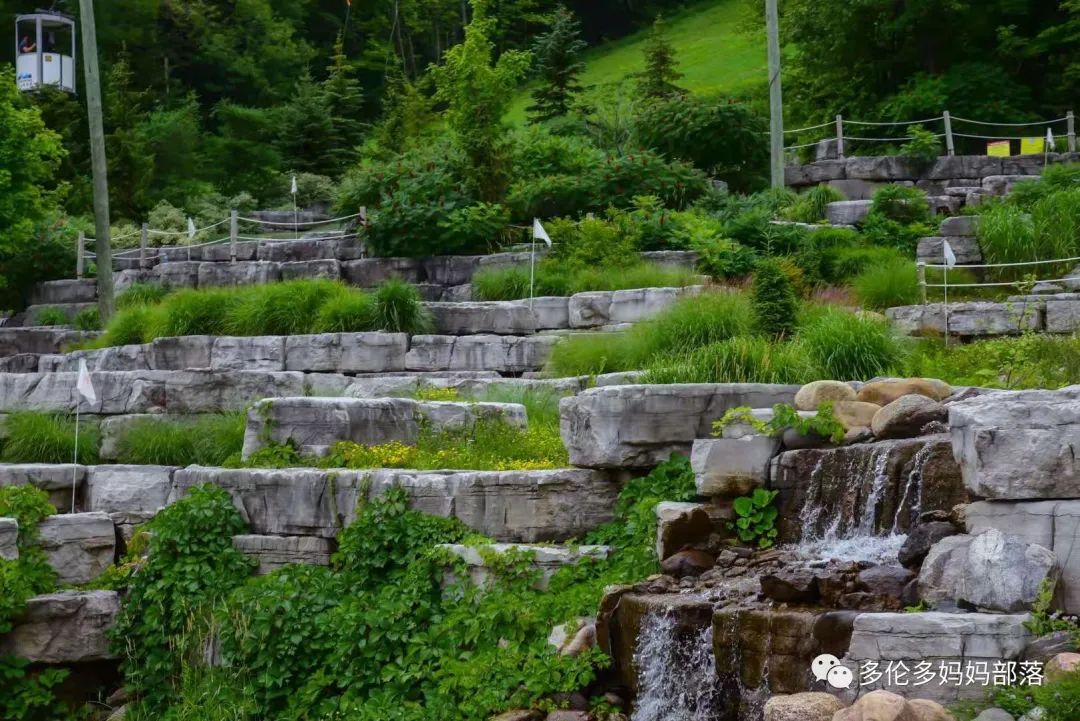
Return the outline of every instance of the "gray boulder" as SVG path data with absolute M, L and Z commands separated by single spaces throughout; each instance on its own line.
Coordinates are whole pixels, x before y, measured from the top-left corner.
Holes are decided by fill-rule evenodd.
M 691 463 L 694 473 L 698 496 L 741 496 L 766 483 L 772 458 L 780 451 L 780 438 L 757 434 L 735 439 L 723 438 L 695 440 L 692 447 Z
M 1015 721 L 1015 718 L 1011 714 L 1004 710 L 999 708 L 990 708 L 982 711 L 975 717 L 974 721 Z
M 981 247 L 975 237 L 925 237 L 920 239 L 917 246 L 916 259 L 927 264 L 940 265 L 944 263 L 944 243 L 947 239 L 959 265 L 982 264 L 983 258 Z M 950 218 L 947 220 L 954 220 L 957 218 Z
M 17 545 L 19 529 L 17 519 L 5 517 L 0 517 L 0 560 L 12 561 L 18 559 L 19 555 L 19 550 Z
M 993 392 L 958 402 L 949 405 L 949 424 L 954 454 L 960 464 L 964 481 L 969 490 L 976 495 L 992 499 L 1080 498 L 1080 385 L 1055 391 Z
M 898 561 L 907 568 L 917 568 L 923 561 L 933 546 L 943 539 L 960 533 L 953 524 L 945 521 L 934 521 L 918 525 L 909 533 L 898 553 Z
M 286 565 L 299 564 L 329 566 L 332 549 L 329 539 L 307 536 L 238 535 L 233 537 L 233 547 L 258 560 L 258 565 L 256 575 L 265 575 Z
M 948 333 L 952 336 L 968 338 L 978 338 L 1020 334 L 1024 332 L 1043 329 L 1043 308 L 1040 302 L 1007 302 L 972 301 L 948 304 Z M 925 305 L 902 306 L 886 309 L 886 316 L 898 332 L 909 335 L 939 337 L 945 334 L 946 324 L 945 306 L 939 302 Z
M 1052 333 L 1074 333 L 1080 330 L 1080 298 L 1065 299 L 1047 298 L 1046 303 L 1046 331 Z
M 552 348 L 560 339 L 552 335 L 541 335 L 520 337 L 512 336 L 481 335 L 463 336 L 417 335 L 410 338 L 410 347 L 405 359 L 405 370 L 425 372 L 450 370 L 459 371 L 493 371 L 501 373 L 521 373 L 541 370 Z
M 359 398 L 269 398 L 259 402 L 249 411 L 243 453 L 246 458 L 267 445 L 291 442 L 302 453 L 323 454 L 336 441 L 351 441 L 366 445 L 380 445 L 394 441 L 415 445 L 423 428 L 436 432 L 467 429 L 481 420 L 497 420 L 522 429 L 527 425 L 525 407 L 518 404 L 438 402 L 424 402 L 401 398 L 363 399 Z
M 972 503 L 966 507 L 964 516 L 968 534 L 980 534 L 989 529 L 997 529 L 1004 533 L 1054 551 L 1061 565 L 1055 600 L 1056 606 L 1069 613 L 1080 614 L 1080 554 L 1076 553 L 1076 540 L 1080 535 L 1080 500 L 1074 501 L 1024 501 L 1016 502 L 1000 501 Z
M 941 223 L 939 231 L 942 236 L 963 237 L 961 236 L 974 237 L 977 233 L 979 218 L 973 215 L 964 215 L 946 218 Z
M 878 410 L 871 421 L 871 429 L 875 437 L 881 439 L 913 437 L 919 435 L 923 427 L 934 421 L 944 421 L 947 416 L 946 408 L 936 401 L 918 394 L 909 394 L 901 397 Z
M 840 201 L 829 203 L 826 207 L 826 220 L 833 225 L 860 225 L 866 218 L 870 211 L 872 200 L 851 200 L 849 201 Z
M 80 493 L 86 478 L 87 467 L 81 465 L 63 464 L 0 464 L 0 487 L 12 485 L 31 485 L 48 493 L 50 503 L 58 509 L 67 510 L 71 508 L 73 496 L 73 484 L 75 488 L 75 499 L 77 503 L 81 501 Z
M 182 498 L 191 487 L 210 482 L 228 491 L 252 533 L 266 535 L 335 537 L 339 530 L 355 519 L 355 510 L 366 489 L 369 497 L 378 497 L 392 488 L 402 488 L 409 494 L 413 509 L 442 517 L 456 517 L 473 529 L 499 541 L 533 543 L 545 541 L 561 541 L 580 536 L 611 519 L 619 485 L 597 472 L 573 469 L 511 472 L 449 471 L 415 471 L 388 469 L 322 471 L 311 469 L 224 469 L 193 466 L 176 472 L 170 500 Z
M 658 559 L 662 561 L 680 550 L 686 545 L 707 540 L 714 527 L 705 504 L 678 502 L 660 502 L 655 509 L 658 523 L 656 549 Z
M 285 370 L 285 336 L 266 336 L 264 337 L 215 337 L 210 350 L 210 368 L 219 371 L 235 370 L 280 372 Z
M 712 431 L 712 423 L 721 418 L 728 409 L 743 406 L 762 408 L 792 402 L 799 385 L 743 384 L 686 384 L 682 385 L 633 385 L 597 387 L 560 402 L 561 432 L 573 465 L 596 468 L 647 467 L 666 460 L 675 452 L 688 454 L 695 439 L 708 437 Z
M 468 578 L 473 584 L 482 587 L 491 582 L 491 571 L 485 558 L 504 556 L 509 553 L 529 555 L 529 566 L 538 573 L 536 587 L 540 590 L 546 590 L 551 577 L 563 567 L 575 565 L 586 559 L 606 559 L 612 551 L 608 546 L 589 545 L 570 547 L 563 547 L 539 545 L 495 543 L 482 546 L 473 546 L 457 544 L 441 544 L 440 548 L 452 554 L 464 562 Z M 452 574 L 448 574 L 447 584 L 455 580 Z
M 255 261 L 239 261 L 235 263 L 214 263 L 204 262 L 198 264 L 198 287 L 203 288 L 269 284 L 281 279 L 280 264 L 275 262 Z
M 28 600 L 25 612 L 16 620 L 13 630 L 5 636 L 0 636 L 0 654 L 17 656 L 32 663 L 53 664 L 69 664 L 114 659 L 108 637 L 120 608 L 119 595 L 113 591 L 65 591 L 34 597 Z
M 49 563 L 57 572 L 59 582 L 63 584 L 80 585 L 92 581 L 114 562 L 116 549 L 115 529 L 108 515 L 100 512 L 53 515 L 42 520 L 38 525 L 41 546 L 45 553 Z
M 326 334 L 289 336 L 285 338 L 285 352 L 284 369 L 290 371 L 353 373 L 393 372 L 405 370 L 405 360 L 409 337 L 401 333 L 332 333 Z
M 536 321 L 527 301 L 506 301 L 502 302 L 439 303 L 428 303 L 427 307 L 431 311 L 436 333 L 448 335 L 466 335 L 483 334 L 506 335 L 525 335 L 534 333 L 537 328 Z
M 280 264 L 281 277 L 283 281 L 298 279 L 326 279 L 337 280 L 341 278 L 341 265 L 339 261 L 331 259 L 312 260 L 289 262 L 284 262 Z
M 933 604 L 948 602 L 967 603 L 981 610 L 1009 613 L 1030 609 L 1045 581 L 1055 581 L 1058 567 L 1056 555 L 1046 547 L 1027 543 L 1017 537 L 1007 535 L 995 529 L 990 529 L 976 536 L 960 535 L 947 537 L 932 547 L 921 568 L 918 587 L 921 598 Z
M 160 263 L 157 267 L 159 281 L 162 287 L 169 289 L 196 288 L 199 284 L 199 271 L 202 264 L 197 261 L 170 261 Z
M 166 466 L 115 465 L 98 465 L 88 467 L 86 484 L 85 505 L 87 511 L 111 514 L 136 512 L 150 514 L 155 513 L 167 503 L 172 482 L 172 475 L 178 468 Z
M 1080 645 L 1071 632 L 1063 630 L 1050 633 L 1031 641 L 1024 650 L 1024 659 L 1037 661 L 1044 664 L 1052 658 L 1062 653 L 1073 653 L 1080 649 Z

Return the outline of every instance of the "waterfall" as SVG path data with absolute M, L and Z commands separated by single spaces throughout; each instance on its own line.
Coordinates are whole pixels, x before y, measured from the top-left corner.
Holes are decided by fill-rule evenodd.
M 921 512 L 922 489 L 922 480 L 923 470 L 928 459 L 933 450 L 932 444 L 927 443 L 918 450 L 912 462 L 912 469 L 908 476 L 908 480 L 901 498 L 897 506 L 891 530 L 893 534 L 901 533 L 901 521 L 904 508 L 914 489 L 914 495 L 908 513 L 908 526 L 912 525 Z
M 636 706 L 630 721 L 713 721 L 721 716 L 721 689 L 715 666 L 712 625 L 708 624 L 702 629 L 682 630 L 674 611 L 648 613 L 642 621 L 633 661 L 638 670 L 639 686 Z

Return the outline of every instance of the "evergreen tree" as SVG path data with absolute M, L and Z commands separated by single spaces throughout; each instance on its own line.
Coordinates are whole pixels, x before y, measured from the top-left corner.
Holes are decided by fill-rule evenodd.
M 330 159 L 333 168 L 328 168 L 335 176 L 352 164 L 357 148 L 363 140 L 364 126 L 360 119 L 363 105 L 363 94 L 359 83 L 354 76 L 345 56 L 343 35 L 339 34 L 335 43 L 331 63 L 327 67 L 327 77 L 323 84 L 325 101 L 330 111 L 331 127 L 329 144 L 336 156 Z
M 758 262 L 754 275 L 751 301 L 758 329 L 764 334 L 779 338 L 792 335 L 797 328 L 798 299 L 791 281 L 780 264 L 775 259 L 769 258 Z
M 540 85 L 533 93 L 534 102 L 527 110 L 535 120 L 549 120 L 568 114 L 573 95 L 580 91 L 578 77 L 585 67 L 580 55 L 588 45 L 581 37 L 580 25 L 573 13 L 564 6 L 558 6 L 550 30 L 536 39 L 533 49 Z
M 305 73 L 296 84 L 292 100 L 280 109 L 278 147 L 291 169 L 325 175 L 329 175 L 334 172 L 335 160 L 334 131 L 330 105 L 321 85 L 313 81 L 310 74 Z
M 386 71 L 386 82 L 383 95 L 382 106 L 383 116 L 374 134 L 380 147 L 395 152 L 403 152 L 412 140 L 418 136 L 430 119 L 430 104 L 422 92 L 406 78 L 403 68 L 397 64 L 392 64 Z
M 658 16 L 654 22 L 652 32 L 644 50 L 645 70 L 637 76 L 637 86 L 639 94 L 648 98 L 658 98 L 682 93 L 685 91 L 675 84 L 683 76 L 677 69 L 677 62 L 674 49 L 665 35 L 662 16 Z

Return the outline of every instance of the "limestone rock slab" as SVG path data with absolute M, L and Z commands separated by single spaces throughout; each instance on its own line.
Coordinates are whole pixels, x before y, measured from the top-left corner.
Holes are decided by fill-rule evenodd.
M 137 512 L 154 514 L 168 502 L 173 474 L 178 468 L 171 466 L 123 465 L 100 465 L 88 467 L 86 473 L 85 507 L 88 512 L 123 513 Z
M 954 454 L 960 464 L 965 484 L 976 495 L 993 499 L 1011 499 L 1080 498 L 1080 385 L 1056 391 L 992 392 L 949 405 L 949 424 Z
M 741 496 L 766 483 L 772 459 L 780 450 L 781 440 L 777 437 L 755 434 L 735 439 L 727 438 L 699 439 L 693 442 L 691 460 L 698 496 Z
M 13 630 L 5 636 L 0 637 L 0 654 L 19 656 L 33 663 L 66 664 L 113 659 L 107 634 L 113 626 L 120 609 L 119 595 L 114 591 L 65 591 L 33 597 L 28 600 L 26 610 L 16 621 Z
M 0 560 L 4 560 L 8 561 L 17 560 L 19 556 L 19 552 L 17 543 L 18 539 L 19 528 L 17 520 L 13 518 L 4 517 L 0 517 Z
M 606 559 L 611 553 L 610 547 L 593 545 L 565 547 L 538 545 L 496 543 L 479 547 L 460 544 L 441 544 L 440 547 L 462 560 L 466 566 L 468 579 L 476 586 L 483 587 L 491 581 L 491 572 L 482 555 L 489 553 L 499 557 L 510 553 L 521 553 L 530 556 L 530 566 L 540 574 L 535 588 L 546 590 L 551 577 L 563 567 L 575 565 L 585 559 Z
M 210 348 L 210 368 L 217 371 L 234 370 L 281 372 L 285 370 L 285 351 L 286 339 L 282 336 L 266 336 L 262 337 L 215 337 Z
M 576 396 L 563 399 L 560 404 L 561 432 L 573 465 L 597 468 L 647 467 L 666 460 L 675 452 L 688 454 L 695 439 L 708 437 L 712 431 L 712 422 L 722 417 L 728 409 L 740 406 L 759 408 L 792 402 L 800 386 L 761 384 L 686 384 L 682 385 L 641 385 L 609 386 L 590 389 Z
M 970 604 L 981 610 L 1010 613 L 1029 610 L 1036 599 L 1043 582 L 1056 576 L 1057 558 L 1051 550 L 1036 544 L 1030 544 L 1015 536 L 1007 535 L 996 529 L 988 529 L 976 536 L 954 535 L 943 539 L 933 546 L 922 565 L 918 583 L 920 597 L 933 605 L 946 601 Z
M 31 485 L 49 494 L 49 502 L 59 510 L 70 510 L 72 498 L 72 486 L 76 486 L 76 501 L 81 503 L 81 492 L 87 476 L 87 467 L 82 465 L 64 464 L 2 464 L 0 468 L 0 487 L 12 485 Z
M 403 333 L 329 333 L 324 334 L 288 336 L 284 340 L 284 368 L 290 371 L 305 371 L 347 373 L 391 372 L 405 370 L 405 361 L 409 338 Z
M 261 261 L 239 261 L 235 263 L 198 263 L 198 287 L 203 288 L 266 284 L 281 280 L 280 263 Z
M 256 575 L 264 575 L 290 564 L 300 564 L 329 566 L 332 549 L 329 539 L 307 536 L 277 536 L 244 534 L 233 536 L 233 546 L 238 550 L 257 559 L 259 565 L 256 570 Z
M 92 581 L 115 561 L 116 539 L 115 530 L 108 514 L 99 512 L 87 513 L 63 514 L 50 516 L 39 522 L 38 527 L 41 547 L 44 551 L 50 565 L 57 571 L 59 583 L 79 585 Z
M 341 276 L 341 265 L 339 261 L 330 259 L 323 260 L 311 260 L 280 263 L 281 280 L 286 281 L 300 279 L 324 279 L 339 280 Z
M 983 301 L 962 302 L 948 305 L 948 331 L 951 336 L 978 338 L 1020 334 L 1027 331 L 1041 330 L 1044 326 L 1044 305 L 1040 302 L 1013 302 L 1003 303 Z M 945 334 L 946 320 L 944 304 L 933 303 L 925 305 L 901 306 L 886 309 L 886 316 L 898 332 L 906 335 L 940 337 Z
M 436 333 L 447 335 L 466 335 L 483 334 L 506 335 L 525 335 L 533 333 L 537 330 L 537 324 L 527 301 L 498 301 L 492 302 L 447 303 L 438 302 L 426 304 L 432 314 Z
M 833 225 L 859 225 L 865 220 L 870 211 L 872 200 L 850 200 L 848 201 L 838 201 L 830 203 L 826 206 L 826 220 Z
M 323 454 L 336 441 L 351 441 L 366 445 L 380 445 L 394 441 L 409 444 L 416 442 L 424 425 L 435 432 L 469 427 L 482 419 L 499 420 L 522 429 L 527 423 L 524 406 L 517 404 L 438 402 L 424 402 L 401 398 L 364 399 L 356 398 L 300 398 L 266 399 L 258 403 L 249 411 L 243 453 L 245 459 L 269 443 L 283 444 L 291 441 L 301 453 Z

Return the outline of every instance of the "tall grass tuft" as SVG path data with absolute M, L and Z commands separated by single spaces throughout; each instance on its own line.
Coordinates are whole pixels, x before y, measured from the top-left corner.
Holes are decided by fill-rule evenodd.
M 560 422 L 560 414 L 559 410 L 561 395 L 553 390 L 543 388 L 506 385 L 491 387 L 475 397 L 476 401 L 498 403 L 515 403 L 525 406 L 530 427 L 537 425 L 542 425 L 558 427 Z
M 49 306 L 39 310 L 34 318 L 34 325 L 51 327 L 68 325 L 69 321 L 67 316 L 63 309 L 53 306 Z
M 118 463 L 149 465 L 189 465 L 193 464 L 219 466 L 231 458 L 238 457 L 242 449 L 246 423 L 246 413 L 236 413 L 204 416 L 196 419 L 173 420 L 164 417 L 143 419 L 132 424 L 120 437 L 118 443 Z
M 536 267 L 532 294 L 537 297 L 550 296 L 566 296 L 582 292 L 655 287 L 682 287 L 696 283 L 698 278 L 691 270 L 652 263 L 635 263 L 628 265 L 590 267 L 544 260 Z M 482 269 L 472 277 L 473 294 L 479 301 L 514 300 L 529 298 L 530 274 L 528 267 L 517 267 Z
M 103 347 L 145 343 L 153 339 L 154 328 L 159 324 L 155 316 L 159 315 L 159 308 L 152 306 L 134 305 L 129 307 L 117 310 L 102 335 L 93 346 Z
M 903 349 L 886 322 L 869 318 L 863 318 L 845 310 L 834 308 L 826 308 L 806 319 L 797 336 L 797 343 L 823 377 L 838 380 L 865 380 L 888 373 L 898 368 L 903 361 Z
M 194 335 L 228 335 L 230 327 L 230 312 L 237 305 L 238 295 L 235 291 L 226 289 L 205 290 L 185 289 L 173 293 L 166 302 L 152 308 L 156 310 L 145 317 L 151 322 L 146 338 Z
M 397 279 L 391 279 L 382 283 L 374 292 L 373 317 L 375 328 L 389 332 L 401 332 L 415 334 L 430 332 L 433 327 L 431 314 L 422 301 L 416 287 Z
M 138 305 L 150 305 L 158 303 L 165 298 L 169 291 L 158 283 L 135 282 L 116 297 L 116 308 L 123 309 Z
M 265 335 L 292 335 L 310 332 L 323 304 L 332 298 L 348 292 L 340 283 L 328 280 L 297 280 L 267 285 L 246 287 L 231 292 L 232 297 L 225 327 L 227 334 L 244 336 Z
M 838 189 L 826 183 L 820 184 L 802 194 L 797 201 L 782 212 L 783 217 L 789 220 L 806 223 L 817 223 L 826 219 L 826 209 L 829 203 L 846 200 L 844 193 Z
M 337 332 L 361 332 L 370 330 L 375 327 L 375 302 L 370 294 L 356 292 L 347 292 L 332 296 L 320 307 L 313 331 L 318 333 Z
M 790 342 L 775 342 L 760 336 L 740 336 L 699 348 L 680 357 L 666 357 L 647 369 L 643 383 L 805 383 L 816 378 L 815 369 L 802 348 Z
M 1018 208 L 1010 205 L 998 203 L 988 205 L 980 215 L 977 233 L 985 264 L 1023 262 L 1037 259 L 1035 226 L 1030 215 Z M 1020 279 L 1029 271 L 1022 267 L 993 269 L 994 277 L 1004 279 Z
M 863 307 L 879 310 L 897 306 L 910 305 L 919 302 L 920 296 L 916 267 L 914 262 L 902 259 L 893 259 L 885 263 L 869 268 L 853 279 L 852 286 L 856 296 Z
M 548 359 L 546 369 L 549 374 L 558 377 L 593 375 L 631 370 L 639 367 L 637 358 L 631 355 L 630 346 L 625 333 L 605 332 L 570 334 L 555 345 Z
M 8 415 L 4 422 L 5 437 L 0 458 L 4 463 L 71 463 L 75 457 L 75 422 L 73 416 L 32 411 L 15 411 Z M 78 463 L 93 464 L 98 463 L 98 429 L 95 423 L 84 421 L 79 426 L 78 449 Z

